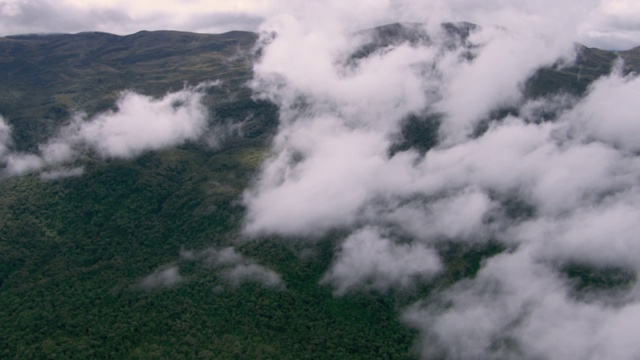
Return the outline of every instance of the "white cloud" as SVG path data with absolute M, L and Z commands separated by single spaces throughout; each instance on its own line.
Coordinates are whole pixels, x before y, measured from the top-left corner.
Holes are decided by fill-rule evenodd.
M 11 142 L 11 127 L 7 124 L 2 116 L 0 116 L 0 162 L 7 153 L 8 153 L 9 149 L 8 149 Z
M 582 128 L 577 130 L 595 139 L 605 142 L 632 152 L 640 152 L 640 140 L 636 134 L 640 132 L 640 104 L 634 95 L 640 91 L 640 78 L 634 75 L 624 76 L 617 71 L 609 76 L 598 80 L 591 87 L 587 98 L 583 101 L 569 114 L 574 125 Z
M 640 189 L 635 187 L 631 190 L 625 191 L 583 208 L 576 208 L 570 215 L 562 217 L 541 217 L 537 219 L 525 222 L 510 231 L 510 235 L 516 240 L 534 245 L 538 255 L 545 259 L 559 260 L 565 262 L 569 261 L 587 263 L 599 267 L 612 267 L 619 266 L 639 271 L 640 247 L 636 240 L 640 225 L 636 220 L 640 213 Z
M 441 263 L 435 252 L 419 243 L 409 244 L 398 243 L 380 234 L 378 230 L 373 228 L 365 228 L 349 236 L 341 245 L 335 261 L 323 278 L 322 282 L 334 285 L 336 294 L 343 295 L 350 291 L 361 289 L 370 289 L 384 292 L 392 288 L 407 288 L 430 279 L 441 270 Z
M 36 171 L 40 169 L 45 165 L 42 159 L 38 155 L 16 153 L 12 153 L 7 155 L 5 159 L 5 167 L 3 170 L 4 175 L 9 176 L 14 176 L 32 172 Z
M 575 40 L 610 48 L 639 44 L 637 1 L 505 1 L 436 0 L 432 1 L 349 2 L 333 1 L 243 3 L 238 9 L 225 2 L 223 12 L 242 21 L 268 16 L 261 29 L 278 35 L 263 34 L 262 58 L 255 64 L 254 93 L 280 106 L 280 127 L 273 141 L 272 157 L 266 161 L 253 187 L 244 194 L 247 214 L 244 232 L 249 236 L 272 234 L 318 238 L 335 228 L 353 232 L 344 238 L 324 279 L 340 296 L 351 291 L 406 288 L 437 275 L 443 266 L 433 246 L 444 240 L 474 245 L 491 240 L 501 242 L 509 251 L 485 260 L 475 277 L 465 279 L 408 308 L 403 319 L 420 331 L 421 355 L 449 358 L 631 358 L 640 351 L 632 336 L 640 322 L 638 277 L 640 254 L 636 239 L 640 202 L 638 142 L 638 76 L 613 74 L 594 83 L 585 99 L 551 98 L 522 103 L 521 85 L 537 68 L 571 56 Z M 10 171 L 19 172 L 69 161 L 83 145 L 106 157 L 126 157 L 196 138 L 202 132 L 202 113 L 195 94 L 181 92 L 156 100 L 130 93 L 122 96 L 119 111 L 79 120 L 41 149 L 42 156 L 8 153 L 5 140 L 5 161 Z M 200 1 L 181 9 L 170 22 L 165 9 L 178 9 L 169 1 L 151 11 L 145 1 L 131 5 L 102 1 L 99 8 L 75 2 L 57 8 L 46 0 L 41 7 L 26 1 L 1 2 L 2 29 L 83 29 L 90 20 L 97 29 L 131 29 L 132 19 L 140 26 L 175 26 L 190 30 L 207 28 Z M 229 248 L 184 256 L 208 262 L 232 287 L 250 280 L 267 286 L 282 287 L 280 276 Z M 427 22 L 411 28 L 433 34 L 432 42 L 389 44 L 361 59 L 349 58 L 372 38 L 356 31 L 395 21 Z M 412 150 L 388 154 L 408 115 L 441 119 L 440 143 L 424 155 Z M 561 268 L 574 262 L 595 270 L 612 268 L 631 274 L 630 287 L 581 297 L 574 281 Z M 440 22 L 466 20 L 483 25 L 471 33 L 467 47 L 450 48 Z M 512 217 L 506 202 L 514 198 L 530 209 L 524 218 Z M 520 114 L 490 120 L 491 112 L 505 106 L 520 108 Z M 534 109 L 554 109 L 558 115 L 554 123 L 541 120 Z M 158 283 L 179 275 L 176 269 L 152 278 Z M 488 130 L 480 132 L 477 125 L 489 119 Z
M 11 144 L 11 127 L 5 121 L 1 114 L 0 117 L 0 165 L 6 162 L 5 156 L 9 153 L 9 148 Z
M 60 168 L 42 172 L 39 177 L 43 180 L 57 180 L 72 177 L 78 177 L 84 174 L 84 167 L 75 167 L 71 168 Z
M 630 341 L 627 332 L 638 330 L 639 303 L 635 289 L 629 301 L 617 306 L 601 302 L 584 302 L 574 297 L 570 292 L 570 283 L 542 263 L 538 263 L 526 250 L 511 254 L 505 254 L 491 259 L 473 280 L 464 281 L 446 290 L 437 298 L 411 307 L 403 315 L 404 321 L 423 330 L 423 335 L 419 349 L 425 358 L 440 357 L 448 359 L 482 358 L 487 359 L 522 358 L 564 359 L 571 358 L 592 359 L 615 358 L 632 358 L 640 349 L 635 342 Z
M 44 178 L 61 175 L 82 174 L 78 171 L 66 171 L 56 168 L 72 162 L 85 155 L 87 149 L 93 150 L 99 155 L 106 158 L 132 158 L 144 152 L 175 146 L 198 138 L 207 131 L 209 113 L 207 109 L 201 102 L 204 88 L 216 86 L 218 82 L 202 83 L 194 88 L 186 88 L 180 91 L 169 93 L 161 98 L 154 98 L 129 91 L 121 93 L 116 103 L 116 110 L 100 113 L 90 118 L 82 114 L 76 114 L 70 124 L 60 129 L 58 134 L 47 142 L 40 145 L 38 154 L 9 153 L 5 144 L 10 142 L 10 130 L 4 122 L 0 123 L 0 151 L 4 151 L 4 176 L 14 176 L 39 171 L 46 168 L 54 168 Z
M 223 271 L 223 276 L 233 285 L 237 287 L 245 283 L 257 283 L 269 288 L 283 288 L 284 284 L 280 276 L 276 273 L 257 264 L 243 264 L 241 263 Z
M 386 220 L 399 226 L 402 230 L 407 232 L 416 238 L 428 242 L 433 242 L 442 240 L 467 241 L 471 239 L 478 241 L 489 238 L 491 234 L 490 228 L 484 223 L 486 218 L 497 206 L 488 196 L 485 192 L 470 188 L 465 188 L 459 193 L 440 199 L 411 202 L 394 209 L 386 216 Z
M 152 150 L 175 145 L 194 139 L 204 132 L 207 121 L 207 110 L 200 102 L 202 94 L 186 89 L 173 93 L 169 93 L 160 99 L 156 99 L 131 92 L 123 92 L 116 104 L 118 110 L 99 114 L 87 121 L 82 121 L 78 124 L 77 137 L 83 142 L 89 145 L 103 156 L 126 158 L 138 155 L 143 151 Z
M 180 275 L 178 266 L 172 266 L 170 267 L 156 270 L 151 274 L 147 276 L 140 282 L 140 286 L 147 289 L 153 289 L 163 287 L 172 287 L 184 281 L 183 277 Z

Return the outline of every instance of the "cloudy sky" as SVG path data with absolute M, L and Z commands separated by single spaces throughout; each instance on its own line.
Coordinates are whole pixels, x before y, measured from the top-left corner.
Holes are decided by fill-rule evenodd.
M 295 12 L 295 8 L 301 6 L 298 2 L 287 0 L 144 0 L 137 1 L 115 0 L 0 0 L 0 35 L 30 33 L 100 31 L 122 34 L 128 34 L 143 30 L 167 29 L 215 33 L 233 30 L 257 30 L 263 20 L 277 14 Z M 579 15 L 581 20 L 576 26 L 579 41 L 597 47 L 624 49 L 640 43 L 640 3 L 634 0 L 564 0 L 546 4 L 556 12 L 568 17 Z M 421 22 L 437 13 L 439 18 L 448 18 L 455 21 L 466 20 L 484 24 L 488 23 L 506 26 L 515 18 L 509 16 L 510 6 L 523 1 L 506 2 L 499 0 L 477 2 L 468 0 L 446 1 L 409 1 L 387 0 L 353 7 L 358 11 L 369 13 L 381 8 L 393 9 L 372 17 L 366 16 L 374 25 L 401 20 Z M 531 8 L 531 20 L 542 21 L 547 19 L 532 19 L 542 14 L 536 12 L 545 1 L 539 2 L 530 1 L 525 7 Z M 580 11 L 564 12 L 573 5 L 579 5 Z

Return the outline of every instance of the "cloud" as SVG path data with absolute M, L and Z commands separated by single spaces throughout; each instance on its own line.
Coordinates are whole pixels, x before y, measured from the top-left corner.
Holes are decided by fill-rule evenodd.
M 36 171 L 40 169 L 45 165 L 43 161 L 39 156 L 30 154 L 10 153 L 5 159 L 5 166 L 3 172 L 5 176 L 12 176 L 19 175 Z
M 115 0 L 78 1 L 74 0 L 57 1 L 43 0 L 5 0 L 0 2 L 0 35 L 32 33 L 72 33 L 86 31 L 100 31 L 121 34 L 128 34 L 144 30 L 176 30 L 219 33 L 234 30 L 255 30 L 261 20 L 265 10 L 258 2 L 246 2 L 246 3 L 219 1 L 214 4 L 206 1 L 194 1 L 184 2 L 177 0 L 153 1 L 138 1 L 134 2 Z
M 413 237 L 431 243 L 444 239 L 458 241 L 467 241 L 471 239 L 478 241 L 490 238 L 492 233 L 491 228 L 486 225 L 485 220 L 499 206 L 485 192 L 468 187 L 456 194 L 440 199 L 423 199 L 408 202 L 395 208 L 383 216 L 386 222 L 394 224 Z
M 61 168 L 53 170 L 45 171 L 40 174 L 40 179 L 45 180 L 57 180 L 66 178 L 71 177 L 78 177 L 84 174 L 84 167 L 74 167 L 72 168 Z
M 222 279 L 229 285 L 233 287 L 238 287 L 244 284 L 249 283 L 257 284 L 267 288 L 281 290 L 285 289 L 285 285 L 279 274 L 261 265 L 237 252 L 234 247 L 228 247 L 221 249 L 210 248 L 200 251 L 180 249 L 180 263 L 167 265 L 160 267 L 151 274 L 142 279 L 139 284 L 142 288 L 151 289 L 173 287 L 187 280 L 180 273 L 180 264 L 186 262 L 197 262 L 203 265 L 208 269 L 213 269 L 216 273 Z
M 11 140 L 11 129 L 2 116 L 0 116 L 0 160 L 8 153 L 9 149 L 8 150 Z
M 140 286 L 147 289 L 152 289 L 164 287 L 172 287 L 184 281 L 183 277 L 179 274 L 179 268 L 176 266 L 172 266 L 170 267 L 156 270 L 151 274 L 147 276 L 140 282 Z
M 57 135 L 45 143 L 40 145 L 38 154 L 27 154 L 7 152 L 6 147 L 1 148 L 5 153 L 4 176 L 14 176 L 39 171 L 46 168 L 53 168 L 52 172 L 47 173 L 44 178 L 67 176 L 82 173 L 77 171 L 66 171 L 57 168 L 85 156 L 87 151 L 92 151 L 105 158 L 133 158 L 144 152 L 175 146 L 198 138 L 204 134 L 208 126 L 209 114 L 207 108 L 200 102 L 207 87 L 216 86 L 219 82 L 202 83 L 194 88 L 188 87 L 180 91 L 169 93 L 161 98 L 154 98 L 129 91 L 122 92 L 116 102 L 116 109 L 97 114 L 89 118 L 81 113 L 75 114 L 68 125 L 60 129 Z M 3 121 L 0 135 L 8 139 L 2 143 L 10 141 L 10 130 Z
M 174 20 L 159 6 L 153 12 L 145 1 L 125 5 L 112 1 L 100 2 L 100 9 L 71 1 L 57 7 L 46 1 L 39 7 L 28 1 L 3 2 L 0 12 L 5 29 L 116 29 L 121 32 L 136 26 L 174 26 L 201 30 L 211 18 L 226 25 L 269 17 L 261 26 L 260 50 L 251 85 L 256 97 L 271 100 L 280 107 L 280 126 L 272 144 L 271 155 L 242 199 L 247 208 L 243 232 L 248 238 L 275 235 L 316 240 L 336 229 L 345 234 L 322 281 L 333 288 L 338 297 L 356 291 L 407 289 L 447 273 L 446 260 L 437 250 L 452 243 L 471 248 L 497 242 L 506 251 L 483 259 L 477 273 L 437 289 L 402 312 L 403 321 L 418 330 L 417 349 L 424 358 L 631 358 L 640 351 L 632 337 L 640 321 L 638 283 L 640 251 L 637 245 L 640 165 L 638 154 L 638 75 L 622 75 L 619 70 L 593 83 L 584 99 L 561 94 L 530 100 L 521 92 L 527 79 L 540 67 L 572 61 L 575 40 L 614 49 L 640 42 L 637 33 L 638 5 L 631 1 L 489 1 L 455 0 L 367 2 L 313 1 L 301 3 L 282 0 L 254 9 L 251 4 L 224 8 L 221 15 L 202 13 L 198 0 L 188 9 L 162 5 L 179 11 Z M 186 90 L 156 100 L 124 92 L 116 110 L 87 119 L 79 116 L 36 154 L 11 154 L 7 127 L 0 131 L 6 173 L 20 173 L 69 164 L 82 151 L 93 151 L 103 157 L 127 157 L 198 138 L 206 121 L 194 91 Z M 204 262 L 232 287 L 251 282 L 277 288 L 285 286 L 278 274 L 239 254 L 234 248 L 182 253 L 183 260 Z M 176 266 L 151 274 L 157 284 L 180 276 Z M 369 31 L 361 30 L 395 21 L 420 23 Z M 413 121 L 421 125 L 414 138 L 406 140 L 407 126 Z M 459 23 L 441 28 L 444 21 L 473 21 L 479 28 Z M 426 147 L 410 146 L 415 139 L 433 138 Z
M 638 329 L 637 323 L 639 306 L 637 288 L 630 289 L 626 302 L 616 306 L 601 301 L 583 302 L 571 293 L 571 283 L 532 256 L 531 252 L 523 250 L 512 254 L 504 254 L 491 259 L 473 280 L 466 280 L 442 292 L 431 304 L 421 303 L 414 305 L 402 314 L 404 321 L 422 330 L 422 338 L 419 349 L 424 358 L 466 359 L 471 358 L 499 359 L 508 358 L 536 358 L 555 359 L 578 358 L 588 359 L 611 358 L 632 358 L 640 349 L 636 343 L 630 341 L 628 333 Z
M 622 320 L 619 315 L 634 316 L 639 303 L 636 281 L 640 256 L 634 236 L 639 229 L 637 225 L 639 160 L 633 139 L 625 134 L 633 132 L 636 125 L 635 102 L 623 100 L 634 93 L 637 78 L 614 73 L 594 83 L 585 98 L 563 111 L 556 122 L 536 124 L 512 117 L 495 123 L 481 136 L 450 147 L 429 151 L 419 166 L 424 166 L 424 184 L 429 191 L 446 194 L 450 188 L 469 187 L 479 188 L 496 198 L 514 196 L 533 206 L 532 218 L 521 220 L 498 217 L 501 226 L 490 228 L 494 223 L 481 222 L 476 234 L 488 233 L 491 238 L 497 239 L 513 250 L 488 261 L 474 278 L 463 281 L 408 310 L 404 316 L 405 321 L 421 330 L 421 353 L 425 358 L 440 357 L 453 359 L 476 358 L 610 358 L 637 353 L 636 345 L 626 342 L 623 335 L 638 319 Z M 590 271 L 629 274 L 630 290 L 618 291 L 615 277 L 604 276 L 602 291 L 576 297 L 575 279 L 568 279 L 564 268 L 578 263 Z M 429 233 L 429 225 L 414 232 L 416 237 Z M 609 345 L 613 342 L 624 345 L 624 349 Z M 622 100 L 614 103 L 611 94 Z M 405 221 L 415 214 L 400 217 Z M 461 221 L 458 228 L 463 229 L 465 222 Z
M 582 128 L 576 130 L 596 139 L 624 149 L 631 152 L 638 152 L 640 148 L 640 140 L 635 135 L 640 129 L 640 118 L 638 114 L 640 106 L 632 95 L 640 90 L 640 79 L 635 75 L 624 76 L 620 74 L 621 70 L 616 69 L 613 74 L 598 80 L 591 86 L 588 96 L 568 115 L 573 118 L 572 125 Z
M 321 282 L 334 285 L 337 295 L 343 295 L 350 291 L 362 288 L 384 292 L 392 288 L 408 288 L 420 281 L 429 280 L 441 270 L 441 263 L 435 252 L 419 243 L 413 244 L 401 244 L 381 235 L 377 229 L 371 228 L 365 228 L 353 234 L 344 241 L 340 247 L 335 261 L 323 278 Z
M 77 131 L 74 135 L 97 151 L 101 156 L 108 157 L 130 158 L 137 155 L 144 151 L 157 149 L 175 145 L 197 138 L 205 129 L 207 121 L 207 110 L 200 102 L 202 94 L 186 89 L 173 93 L 169 93 L 160 99 L 156 99 L 131 92 L 122 93 L 116 104 L 118 111 L 110 111 L 99 114 L 87 121 L 82 121 L 72 125 L 77 127 Z
M 250 282 L 261 284 L 268 288 L 283 288 L 284 284 L 281 278 L 278 274 L 259 265 L 255 264 L 236 264 L 236 265 L 224 271 L 223 275 L 232 285 L 237 287 L 244 283 Z
M 349 226 L 358 220 L 359 214 L 370 202 L 391 193 L 395 196 L 407 196 L 416 191 L 424 192 L 419 183 L 432 178 L 423 174 L 437 160 L 424 162 L 421 167 L 413 167 L 413 153 L 407 153 L 389 158 L 387 152 L 406 117 L 418 113 L 441 113 L 445 118 L 441 126 L 441 142 L 452 145 L 468 138 L 477 124 L 488 116 L 491 111 L 514 102 L 520 98 L 518 87 L 536 68 L 566 54 L 573 45 L 564 40 L 555 46 L 555 53 L 544 52 L 550 48 L 536 43 L 535 52 L 521 42 L 532 39 L 529 33 L 523 37 L 491 28 L 472 31 L 468 41 L 457 47 L 450 46 L 451 33 L 443 28 L 436 29 L 433 41 L 421 44 L 401 43 L 381 49 L 372 55 L 357 61 L 355 66 L 343 61 L 371 40 L 366 36 L 355 36 L 340 27 L 326 31 L 325 27 L 311 28 L 301 19 L 284 16 L 266 24 L 265 28 L 279 31 L 277 37 L 264 48 L 262 59 L 255 66 L 256 76 L 252 86 L 258 95 L 280 104 L 282 127 L 274 142 L 274 156 L 265 163 L 265 168 L 254 189 L 246 194 L 245 201 L 248 205 L 246 233 L 278 232 L 289 235 L 316 233 L 337 226 Z M 462 150 L 457 148 L 437 154 L 453 156 Z M 474 61 L 467 60 L 470 51 Z M 294 64 L 286 60 L 296 58 Z M 487 89 L 481 84 L 492 84 Z
M 285 289 L 285 284 L 279 274 L 261 265 L 237 252 L 234 247 L 227 247 L 220 250 L 213 248 L 197 252 L 186 250 L 181 250 L 181 258 L 188 261 L 202 261 L 203 264 L 214 269 L 232 286 L 237 287 L 247 283 L 254 283 L 259 284 L 267 288 L 280 289 Z
M 353 292 L 404 289 L 441 278 L 454 284 L 433 289 L 430 295 L 402 311 L 402 320 L 419 331 L 417 349 L 424 358 L 464 359 L 469 358 L 631 358 L 639 350 L 626 332 L 635 330 L 640 319 L 638 284 L 640 253 L 634 237 L 639 231 L 640 158 L 638 154 L 638 75 L 623 75 L 619 69 L 593 83 L 583 98 L 559 93 L 531 100 L 522 90 L 527 79 L 541 67 L 573 61 L 575 40 L 582 38 L 585 22 L 602 11 L 602 3 L 500 2 L 434 1 L 425 3 L 397 2 L 371 6 L 356 1 L 351 12 L 343 6 L 300 5 L 266 21 L 252 87 L 256 96 L 274 101 L 280 108 L 280 126 L 272 144 L 272 153 L 243 199 L 247 209 L 243 233 L 251 238 L 274 235 L 315 241 L 334 230 L 345 234 L 322 281 L 340 296 Z M 440 250 L 454 243 L 463 250 L 497 243 L 504 252 L 484 258 L 477 273 L 454 281 L 447 274 L 448 257 Z M 424 14 L 429 23 L 380 28 L 379 33 L 353 30 L 392 16 L 399 20 L 419 20 Z M 488 22 L 479 27 L 437 25 L 455 15 Z M 411 122 L 417 123 L 415 134 L 407 134 Z

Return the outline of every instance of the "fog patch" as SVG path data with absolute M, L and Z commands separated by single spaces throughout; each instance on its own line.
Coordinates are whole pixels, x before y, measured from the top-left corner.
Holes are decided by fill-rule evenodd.
M 183 260 L 190 261 L 198 261 L 208 267 L 213 269 L 230 285 L 234 287 L 240 286 L 246 283 L 253 283 L 261 285 L 267 288 L 278 289 L 285 289 L 285 284 L 279 274 L 261 265 L 237 252 L 234 247 L 227 247 L 220 250 L 212 248 L 202 251 L 181 250 L 180 255 Z
M 63 167 L 65 168 L 60 168 L 53 170 L 41 172 L 39 175 L 40 179 L 45 180 L 58 180 L 67 178 L 72 177 L 78 177 L 84 174 L 84 167 L 75 167 L 71 168 Z
M 158 269 L 151 274 L 147 276 L 140 282 L 140 286 L 146 289 L 168 288 L 173 287 L 184 281 L 184 278 L 180 275 L 178 266 L 170 266 L 172 267 Z
M 11 140 L 11 129 L 9 125 L 5 122 L 4 118 L 0 114 L 0 160 L 2 160 L 7 153 L 9 149 L 8 150 Z

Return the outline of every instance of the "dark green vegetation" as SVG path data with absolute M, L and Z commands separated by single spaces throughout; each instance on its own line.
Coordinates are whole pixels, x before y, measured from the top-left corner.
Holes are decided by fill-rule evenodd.
M 562 267 L 562 270 L 571 281 L 573 285 L 574 296 L 588 300 L 595 295 L 603 296 L 604 295 L 615 295 L 616 292 L 622 292 L 630 290 L 635 280 L 635 274 L 627 269 L 614 267 L 613 266 L 607 267 L 595 268 L 576 263 L 569 263 Z
M 598 78 L 610 73 L 614 64 L 618 60 L 622 60 L 624 64 L 623 71 L 627 73 L 640 70 L 640 46 L 627 51 L 615 52 L 606 51 L 594 48 L 590 48 L 580 45 L 576 45 L 577 57 L 575 62 L 571 64 L 557 64 L 549 68 L 539 70 L 527 83 L 525 92 L 528 96 L 535 97 L 540 97 L 555 93 L 563 92 L 574 95 L 581 95 L 585 93 L 591 83 Z
M 203 35 L 173 32 L 143 32 L 123 37 L 100 33 L 0 38 L 0 113 L 12 125 L 15 150 L 31 150 L 48 138 L 77 110 L 93 113 L 113 107 L 117 92 L 128 89 L 155 96 L 207 80 L 223 80 L 222 86 L 211 90 L 205 98 L 213 121 L 241 121 L 242 135 L 228 139 L 220 149 L 210 149 L 206 144 L 192 143 L 172 149 L 146 153 L 133 161 L 84 158 L 85 175 L 56 181 L 41 181 L 35 174 L 0 180 L 0 358 L 225 358 L 344 359 L 412 358 L 410 350 L 415 333 L 398 323 L 398 308 L 430 292 L 420 288 L 418 293 L 358 294 L 334 299 L 329 288 L 317 284 L 331 262 L 338 234 L 312 245 L 268 239 L 258 242 L 236 244 L 244 210 L 238 200 L 268 152 L 268 143 L 276 127 L 277 109 L 271 104 L 253 101 L 244 83 L 251 78 L 251 50 L 256 34 L 236 32 L 219 35 Z M 200 250 L 233 246 L 241 253 L 281 274 L 287 289 L 276 290 L 249 283 L 235 288 L 202 263 L 180 260 L 180 249 Z M 577 66 L 542 70 L 531 83 L 532 94 L 542 96 L 559 89 L 583 91 L 596 76 L 607 73 L 616 54 L 586 48 Z M 495 244 L 466 247 L 449 245 L 439 249 L 449 269 L 434 284 L 443 287 L 477 272 L 483 259 L 504 250 Z M 412 148 L 425 152 L 437 143 L 438 118 L 430 115 L 409 117 L 394 153 Z M 178 265 L 186 281 L 174 287 L 146 290 L 138 285 L 144 277 L 171 263 Z M 592 288 L 616 275 L 593 273 L 590 269 L 568 268 L 568 276 Z M 639 48 L 623 54 L 636 69 L 640 59 Z
M 179 90 L 186 84 L 194 85 L 204 81 L 220 79 L 224 80 L 222 88 L 208 98 L 209 104 L 218 103 L 238 96 L 248 97 L 249 93 L 242 86 L 251 76 L 251 49 L 257 36 L 247 32 L 234 32 L 218 35 L 209 35 L 167 31 L 151 32 L 144 31 L 128 36 L 119 36 L 103 33 L 81 33 L 72 35 L 20 36 L 0 38 L 0 114 L 4 115 L 13 127 L 15 143 L 20 148 L 32 146 L 43 141 L 63 122 L 67 120 L 72 111 L 80 109 L 91 114 L 112 107 L 119 91 L 131 89 L 147 95 L 160 96 L 171 90 Z
M 255 165 L 255 149 L 235 149 L 213 154 L 180 149 L 144 156 L 133 162 L 92 163 L 83 177 L 54 182 L 43 182 L 32 176 L 2 181 L 1 226 L 2 286 L 0 290 L 0 330 L 2 334 L 0 353 L 2 358 L 219 358 L 299 358 L 303 355 L 328 358 L 374 358 L 386 355 L 398 358 L 406 357 L 412 334 L 397 323 L 392 300 L 367 296 L 335 301 L 329 289 L 316 286 L 330 257 L 330 249 L 322 249 L 326 254 L 305 262 L 298 262 L 292 249 L 271 242 L 251 243 L 240 247 L 240 251 L 282 273 L 287 284 L 286 291 L 267 289 L 251 284 L 233 287 L 224 282 L 213 270 L 196 263 L 186 263 L 180 267 L 187 281 L 178 287 L 146 291 L 138 286 L 140 280 L 162 265 L 178 261 L 180 248 L 195 249 L 231 245 L 242 212 L 234 200 Z
M 145 32 L 123 37 L 96 33 L 9 38 L 0 39 L 0 112 L 13 127 L 16 148 L 29 151 L 55 133 L 55 129 L 69 120 L 69 114 L 78 109 L 93 113 L 113 106 L 116 92 L 131 88 L 154 97 L 182 87 L 184 82 L 194 85 L 204 80 L 223 80 L 222 86 L 211 90 L 205 98 L 213 121 L 242 121 L 242 135 L 227 139 L 221 150 L 213 150 L 205 144 L 193 143 L 174 149 L 147 153 L 132 161 L 84 159 L 85 175 L 56 181 L 43 181 L 32 175 L 0 180 L 0 359 L 23 358 L 247 358 L 411 358 L 410 346 L 415 334 L 398 323 L 394 299 L 369 294 L 335 300 L 329 288 L 316 286 L 332 258 L 332 242 L 323 242 L 305 262 L 298 259 L 300 250 L 277 241 L 236 244 L 243 211 L 237 200 L 267 153 L 268 140 L 275 130 L 277 115 L 273 105 L 251 100 L 249 90 L 242 85 L 251 77 L 250 58 L 255 34 L 237 32 L 220 35 L 203 35 L 169 32 Z M 199 262 L 180 261 L 180 249 L 200 250 L 236 245 L 238 251 L 281 274 L 287 290 L 276 290 L 249 283 L 234 288 L 219 273 Z M 185 281 L 176 287 L 145 290 L 139 285 L 144 277 L 169 264 L 178 264 Z

